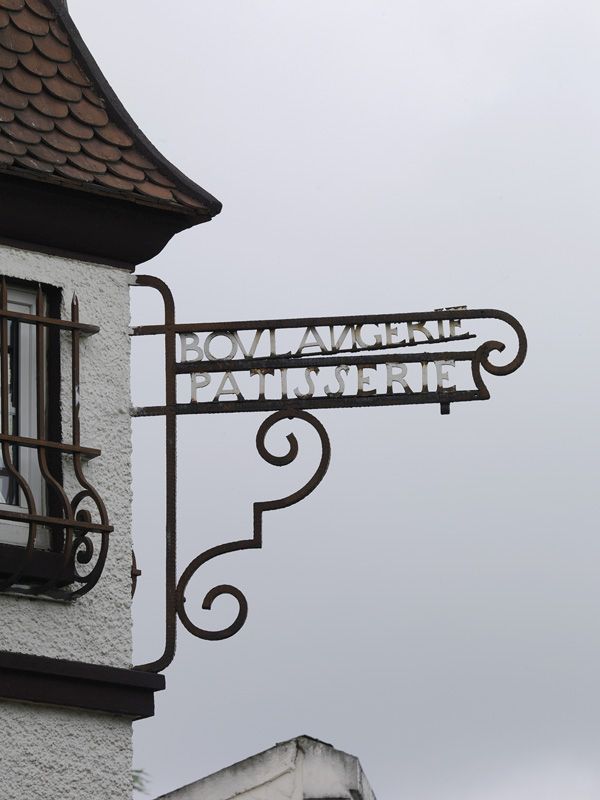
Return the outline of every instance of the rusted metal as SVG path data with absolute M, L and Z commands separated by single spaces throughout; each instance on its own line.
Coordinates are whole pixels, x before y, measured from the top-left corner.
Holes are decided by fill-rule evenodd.
M 178 414 L 230 413 L 248 411 L 276 411 L 282 407 L 312 409 L 321 408 L 438 403 L 443 413 L 447 413 L 451 403 L 489 399 L 489 393 L 482 378 L 482 370 L 494 375 L 506 375 L 516 370 L 525 358 L 527 343 L 523 328 L 512 315 L 493 309 L 470 310 L 462 308 L 408 314 L 347 316 L 212 323 L 175 324 L 171 330 L 183 338 L 191 334 L 198 343 L 198 332 L 209 332 L 205 342 L 206 356 L 210 339 L 221 337 L 231 343 L 231 355 L 225 358 L 203 357 L 199 347 L 191 345 L 200 355 L 200 359 L 175 361 L 173 368 L 177 375 L 201 376 L 204 382 L 196 388 L 203 389 L 210 383 L 210 376 L 221 372 L 234 389 L 222 393 L 236 396 L 236 400 L 221 400 L 220 394 L 212 401 L 200 401 L 194 398 L 188 403 L 177 402 L 172 409 Z M 474 388 L 467 390 L 439 386 L 437 391 L 426 389 L 396 393 L 390 386 L 385 396 L 369 391 L 358 391 L 355 395 L 325 391 L 326 396 L 314 396 L 314 390 L 289 396 L 267 398 L 264 391 L 265 381 L 261 379 L 258 399 L 250 399 L 235 391 L 234 374 L 240 372 L 264 376 L 274 374 L 268 370 L 277 370 L 283 384 L 288 371 L 301 368 L 317 375 L 321 369 L 355 367 L 359 370 L 374 369 L 374 365 L 393 366 L 416 364 L 431 364 L 437 367 L 445 362 L 470 362 Z M 256 344 L 264 333 L 268 333 L 274 343 L 278 331 L 304 328 L 307 332 L 329 327 L 333 343 L 335 326 L 345 330 L 342 339 L 350 329 L 359 330 L 370 324 L 391 329 L 402 323 L 426 333 L 427 340 L 406 340 L 383 343 L 381 336 L 375 344 L 357 343 L 355 338 L 351 348 L 327 348 L 321 339 L 320 353 L 305 353 L 313 344 L 306 345 L 295 352 L 278 353 L 272 343 L 269 356 L 255 357 Z M 506 349 L 502 342 L 488 341 L 470 350 L 430 351 L 422 348 L 448 343 L 456 344 L 477 338 L 473 333 L 456 334 L 455 329 L 465 320 L 494 320 L 507 324 L 517 337 L 517 354 L 507 365 L 496 366 L 489 359 L 490 353 Z M 166 335 L 165 324 L 134 327 L 133 336 Z M 134 409 L 133 416 L 163 416 L 167 410 L 165 404 Z M 239 331 L 255 330 L 254 343 L 247 352 L 239 337 Z M 434 338 L 423 326 L 428 322 L 436 322 L 440 335 Z M 453 335 L 443 334 L 443 322 L 448 322 Z
M 250 320 L 221 322 L 178 323 L 173 326 L 176 333 L 208 332 L 219 331 L 230 332 L 240 330 L 260 330 L 316 327 L 333 325 L 335 326 L 377 324 L 385 323 L 390 321 L 401 322 L 476 319 L 496 319 L 504 321 L 519 330 L 524 343 L 525 337 L 522 327 L 512 315 L 496 309 L 468 309 L 460 307 L 455 309 L 447 309 L 436 311 L 387 314 L 321 317 L 307 317 L 260 320 Z M 137 326 L 133 328 L 133 336 L 159 335 L 165 332 L 166 324 Z M 144 285 L 139 279 L 143 276 L 138 276 L 137 285 Z
M 236 599 L 238 611 L 234 622 L 220 630 L 206 629 L 192 621 L 186 601 L 186 594 L 191 580 L 206 563 L 224 554 L 262 547 L 262 522 L 264 512 L 291 506 L 307 497 L 322 481 L 330 464 L 331 448 L 324 426 L 306 409 L 415 404 L 438 404 L 443 415 L 449 414 L 452 403 L 490 399 L 481 372 L 497 376 L 511 374 L 523 363 L 527 349 L 526 336 L 520 323 L 508 313 L 491 309 L 469 310 L 463 307 L 411 314 L 347 316 L 211 323 L 176 324 L 173 296 L 165 283 L 156 277 L 137 276 L 136 285 L 156 289 L 163 299 L 165 323 L 134 327 L 132 336 L 163 336 L 165 345 L 164 363 L 166 387 L 164 404 L 131 409 L 134 417 L 163 416 L 165 420 L 166 478 L 165 600 L 166 614 L 165 646 L 160 658 L 137 668 L 149 671 L 163 671 L 175 657 L 177 616 L 188 631 L 197 637 L 208 640 L 226 639 L 239 631 L 247 619 L 248 601 L 240 589 L 228 584 L 217 585 L 204 596 L 202 608 L 209 611 L 217 597 L 228 595 Z M 321 443 L 320 463 L 312 477 L 302 488 L 282 499 L 254 503 L 252 536 L 211 547 L 194 558 L 177 579 L 176 568 L 176 448 L 177 416 L 182 414 L 228 413 L 243 411 L 274 411 L 259 427 L 256 443 L 260 456 L 273 466 L 286 466 L 295 460 L 300 450 L 295 434 L 287 434 L 289 449 L 285 456 L 275 456 L 266 447 L 266 434 L 276 425 L 286 420 L 303 420 L 317 432 Z M 178 334 L 221 333 L 233 336 L 243 330 L 272 332 L 281 329 L 331 327 L 333 340 L 333 326 L 410 323 L 417 327 L 435 320 L 441 333 L 443 321 L 488 320 L 505 322 L 517 336 L 517 353 L 506 365 L 494 365 L 489 356 L 506 348 L 502 341 L 488 340 L 471 350 L 423 351 L 422 346 L 465 342 L 477 337 L 470 333 L 427 337 L 427 341 L 357 346 L 336 350 L 322 349 L 320 354 L 305 354 L 302 347 L 296 352 L 257 358 L 249 356 L 197 361 L 177 361 L 176 342 Z M 177 375 L 249 372 L 265 376 L 279 370 L 302 368 L 317 371 L 324 367 L 373 369 L 382 364 L 403 365 L 420 363 L 423 369 L 434 362 L 439 375 L 446 364 L 455 362 L 468 364 L 475 389 L 438 386 L 436 391 L 393 393 L 393 383 L 384 395 L 358 390 L 357 394 L 344 395 L 343 390 L 320 397 L 295 393 L 296 397 L 266 398 L 262 377 L 257 400 L 240 399 L 182 403 L 177 402 Z M 135 559 L 132 570 L 132 590 L 134 592 L 139 572 Z
M 132 580 L 131 595 L 133 599 L 136 591 L 138 578 L 142 576 L 142 571 L 137 567 L 137 563 L 135 553 L 132 549 L 131 582 Z
M 189 583 L 199 569 L 209 561 L 219 556 L 238 551 L 250 549 L 260 549 L 262 545 L 262 528 L 263 514 L 268 511 L 289 507 L 301 501 L 314 491 L 323 479 L 328 469 L 331 456 L 331 448 L 328 436 L 321 422 L 311 415 L 301 410 L 282 410 L 270 416 L 262 423 L 257 434 L 256 445 L 259 453 L 266 462 L 275 466 L 287 466 L 297 459 L 299 451 L 298 441 L 294 434 L 288 434 L 289 451 L 283 456 L 277 456 L 270 452 L 266 445 L 266 435 L 273 426 L 284 420 L 301 419 L 315 429 L 321 442 L 321 456 L 317 469 L 303 487 L 281 499 L 254 503 L 253 510 L 253 535 L 249 538 L 222 544 L 207 550 L 195 558 L 186 568 L 178 582 L 176 608 L 178 616 L 188 631 L 197 637 L 212 641 L 226 639 L 236 634 L 246 622 L 248 611 L 248 603 L 243 593 L 237 588 L 230 585 L 220 585 L 215 587 L 205 595 L 202 605 L 203 610 L 210 610 L 214 601 L 222 595 L 230 595 L 238 602 L 238 614 L 233 623 L 222 630 L 208 630 L 200 627 L 191 621 L 186 609 L 186 590 Z
M 73 469 L 78 482 L 82 489 L 74 498 L 72 507 L 79 527 L 67 528 L 69 535 L 74 534 L 75 540 L 73 551 L 76 556 L 75 563 L 89 565 L 96 554 L 96 560 L 91 570 L 85 574 L 75 571 L 80 586 L 71 593 L 73 598 L 86 594 L 98 581 L 104 568 L 109 546 L 109 533 L 113 530 L 109 523 L 108 514 L 103 500 L 84 474 L 80 449 L 80 344 L 81 330 L 75 329 L 72 334 L 71 362 L 72 366 L 72 410 L 73 444 L 76 449 L 73 452 Z M 94 545 L 88 534 L 81 526 L 82 522 L 91 523 L 90 511 L 82 508 L 78 510 L 81 504 L 85 499 L 94 505 L 101 523 L 99 553 L 95 554 Z M 71 317 L 74 322 L 79 322 L 79 304 L 76 296 L 72 298 Z M 67 550 L 65 545 L 65 567 L 68 562 Z
M 101 455 L 101 450 L 93 448 L 64 444 L 62 442 L 46 441 L 40 439 L 9 435 L 2 434 L 2 441 L 17 445 L 24 447 L 35 448 L 42 446 L 49 450 L 55 450 L 67 453 L 79 452 L 85 458 L 89 460 L 97 457 Z
M 100 328 L 97 326 L 76 322 L 72 320 L 61 320 L 50 317 L 33 315 L 29 315 L 19 312 L 15 312 L 4 308 L 0 310 L 0 319 L 14 320 L 33 325 L 41 325 L 49 329 L 54 328 L 67 331 L 78 330 L 82 333 L 92 335 L 99 332 Z
M 100 578 L 106 559 L 109 535 L 112 531 L 104 503 L 84 474 L 82 460 L 100 456 L 100 450 L 81 446 L 79 416 L 80 393 L 79 380 L 81 335 L 94 335 L 100 329 L 80 322 L 77 299 L 73 298 L 70 320 L 62 320 L 49 316 L 45 310 L 45 299 L 42 287 L 37 288 L 35 314 L 18 313 L 8 310 L 8 283 L 3 277 L 0 287 L 0 445 L 4 467 L 18 487 L 16 504 L 0 506 L 0 519 L 23 526 L 23 542 L 19 545 L 3 545 L 0 560 L 0 590 L 66 599 L 72 599 L 90 591 Z M 22 324 L 35 327 L 35 363 L 36 437 L 26 437 L 10 431 L 9 410 L 9 320 L 18 330 Z M 50 440 L 47 434 L 50 414 L 48 403 L 47 337 L 52 330 L 57 333 L 62 330 L 71 336 L 72 442 Z M 19 455 L 22 449 L 35 449 L 43 490 L 38 496 L 19 467 Z M 71 498 L 65 490 L 55 460 L 62 455 L 71 456 L 74 474 L 80 490 Z M 50 531 L 50 549 L 39 546 L 40 531 Z M 83 507 L 85 500 L 94 510 L 97 520 L 92 519 L 91 509 Z M 81 565 L 90 565 L 86 572 L 81 571 Z M 52 383 L 54 391 L 59 387 L 55 379 Z M 53 406 L 58 406 L 58 398 L 53 398 Z M 93 540 L 99 540 L 98 548 Z
M 165 322 L 164 333 L 165 358 L 164 362 L 165 378 L 165 441 L 166 463 L 166 489 L 165 504 L 166 508 L 165 551 L 165 643 L 163 653 L 156 661 L 142 665 L 138 669 L 157 672 L 164 670 L 173 660 L 176 647 L 176 601 L 177 579 L 176 553 L 177 487 L 176 449 L 177 435 L 177 416 L 174 407 L 176 403 L 176 376 L 174 367 L 176 363 L 175 307 L 174 299 L 170 290 L 164 282 L 154 276 L 138 276 L 136 281 L 137 285 L 153 288 L 160 293 L 163 301 Z

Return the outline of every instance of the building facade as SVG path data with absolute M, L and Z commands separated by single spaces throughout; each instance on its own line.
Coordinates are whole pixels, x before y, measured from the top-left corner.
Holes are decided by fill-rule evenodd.
M 0 450 L 0 797 L 4 800 L 79 800 L 83 795 L 99 800 L 130 800 L 132 721 L 153 714 L 153 693 L 165 686 L 162 676 L 132 669 L 131 637 L 132 546 L 131 539 L 131 460 L 129 294 L 136 267 L 161 251 L 175 233 L 209 220 L 222 209 L 219 202 L 169 164 L 137 128 L 100 72 L 61 0 L 0 0 Z
M 78 33 L 64 0 L 0 0 L 0 800 L 130 800 L 132 793 L 132 724 L 154 714 L 154 694 L 166 686 L 156 664 L 132 667 L 131 600 L 137 574 L 132 548 L 130 353 L 130 291 L 137 266 L 158 254 L 176 233 L 214 218 L 222 204 L 168 163 L 139 130 L 109 86 Z M 304 735 L 164 796 L 176 800 L 376 800 L 357 759 Z

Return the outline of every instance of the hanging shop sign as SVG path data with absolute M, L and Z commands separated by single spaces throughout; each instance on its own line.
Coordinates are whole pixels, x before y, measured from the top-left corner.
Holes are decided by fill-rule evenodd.
M 179 382 L 169 407 L 177 414 L 224 413 L 247 411 L 276 411 L 285 407 L 311 409 L 332 407 L 438 403 L 446 413 L 453 402 L 489 399 L 489 393 L 482 379 L 482 370 L 495 375 L 509 374 L 519 366 L 525 356 L 526 340 L 522 327 L 511 315 L 495 310 L 468 310 L 462 306 L 423 313 L 369 316 L 188 324 L 168 324 L 135 328 L 134 335 L 162 335 L 173 340 L 167 365 L 168 377 L 187 376 L 187 384 Z M 466 326 L 486 319 L 503 321 L 515 332 L 518 346 L 516 357 L 502 368 L 490 362 L 490 353 L 504 350 L 505 345 L 497 341 L 478 342 L 479 336 Z M 167 405 L 136 408 L 137 416 L 163 415 Z M 471 349 L 444 350 L 444 346 L 472 344 Z
M 165 650 L 161 658 L 141 668 L 159 671 L 174 657 L 176 616 L 192 634 L 205 639 L 222 639 L 234 635 L 244 624 L 248 610 L 246 598 L 237 588 L 228 585 L 218 586 L 205 596 L 202 607 L 209 610 L 217 597 L 226 594 L 235 598 L 240 610 L 234 623 L 221 631 L 205 630 L 192 622 L 185 604 L 185 592 L 190 580 L 204 563 L 222 554 L 262 546 L 262 513 L 297 503 L 316 488 L 328 468 L 331 447 L 324 427 L 308 410 L 326 408 L 437 404 L 443 414 L 448 414 L 453 403 L 491 398 L 482 374 L 502 376 L 515 372 L 525 359 L 527 343 L 523 328 L 513 316 L 499 310 L 453 307 L 424 312 L 348 317 L 312 318 L 184 324 L 176 323 L 174 302 L 169 288 L 157 278 L 138 275 L 135 285 L 155 288 L 163 298 L 165 313 L 164 323 L 133 328 L 133 336 L 162 336 L 165 344 L 165 403 L 134 408 L 135 417 L 163 416 L 165 420 L 167 464 L 167 582 L 166 603 L 167 625 Z M 289 465 L 299 453 L 295 435 L 288 434 L 289 452 L 284 456 L 273 455 L 266 446 L 266 433 L 283 419 L 301 418 L 316 430 L 322 443 L 322 457 L 316 472 L 304 487 L 283 500 L 255 503 L 253 533 L 249 538 L 214 547 L 195 558 L 177 580 L 175 563 L 176 423 L 178 415 L 247 412 L 255 411 L 275 412 L 258 428 L 257 449 L 266 461 L 277 466 Z M 482 338 L 481 326 L 491 321 L 504 328 L 515 355 L 498 364 L 507 345 L 502 341 Z M 140 572 L 134 569 L 134 584 Z

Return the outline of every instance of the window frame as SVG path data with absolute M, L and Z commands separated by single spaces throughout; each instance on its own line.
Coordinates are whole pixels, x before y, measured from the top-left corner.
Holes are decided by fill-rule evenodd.
M 80 321 L 78 297 L 73 295 L 69 314 L 63 319 L 63 288 L 0 276 L 0 319 L 2 338 L 2 374 L 11 381 L 10 320 L 16 321 L 24 346 L 18 356 L 22 392 L 14 391 L 15 402 L 27 418 L 16 433 L 11 432 L 10 418 L 1 438 L 11 450 L 18 449 L 17 469 L 34 493 L 35 513 L 24 505 L 0 504 L 0 592 L 63 600 L 74 600 L 92 590 L 103 573 L 109 546 L 109 535 L 114 531 L 104 502 L 84 471 L 82 461 L 100 456 L 100 449 L 82 446 L 80 439 L 80 347 L 82 338 L 100 333 L 100 327 Z M 62 434 L 62 407 L 68 408 L 65 391 L 70 384 L 72 433 L 66 442 Z M 2 393 L 4 416 L 7 410 L 3 403 L 11 403 L 10 388 L 7 384 Z M 70 380 L 62 371 L 62 354 L 70 373 Z M 63 479 L 63 467 L 69 474 L 68 489 Z M 35 540 L 31 535 L 33 525 L 36 529 Z M 25 451 L 26 462 L 20 459 Z
M 61 382 L 60 331 L 43 327 L 43 352 L 40 360 L 46 413 L 42 430 L 38 431 L 37 362 L 36 325 L 19 322 L 18 402 L 17 414 L 19 422 L 18 435 L 26 438 L 62 441 L 61 406 Z M 37 312 L 37 292 L 41 290 L 43 302 L 41 311 L 43 315 L 60 319 L 62 292 L 58 287 L 17 279 L 7 278 L 7 309 L 34 316 Z M 57 509 L 57 501 L 50 492 L 39 465 L 37 448 L 14 445 L 12 449 L 17 453 L 17 468 L 32 489 L 38 515 L 54 515 Z M 8 546 L 19 551 L 27 544 L 30 523 L 0 519 L 0 547 Z M 40 553 L 61 550 L 64 538 L 58 531 L 38 524 L 35 548 Z M 59 453 L 49 450 L 46 457 L 50 472 L 62 486 L 63 482 L 62 460 Z M 12 510 L 27 513 L 28 509 L 21 489 L 17 487 L 20 502 L 15 504 L 0 502 L 0 510 Z M 0 449 L 0 466 L 2 462 L 2 453 Z
M 17 405 L 16 412 L 18 428 L 14 433 L 19 436 L 38 439 L 37 420 L 36 331 L 34 325 L 12 322 L 18 325 Z M 17 446 L 13 448 L 18 453 L 17 468 L 29 485 L 33 494 L 39 514 L 45 514 L 48 505 L 45 486 L 37 460 L 37 452 L 34 448 Z M 8 287 L 8 309 L 31 315 L 36 314 L 36 290 L 22 285 L 15 285 L 11 283 Z M 28 523 L 0 519 L 0 544 L 9 544 L 23 546 L 27 540 L 29 526 Z M 27 514 L 28 508 L 21 489 L 17 485 L 18 503 L 0 503 L 0 509 L 21 511 Z M 48 529 L 38 529 L 36 540 L 36 549 L 50 549 L 50 535 Z M 47 357 L 40 359 L 44 367 L 43 383 L 47 396 Z

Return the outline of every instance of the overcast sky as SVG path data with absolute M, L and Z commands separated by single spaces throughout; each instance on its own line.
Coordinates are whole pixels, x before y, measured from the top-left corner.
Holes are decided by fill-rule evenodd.
M 264 550 L 219 558 L 190 588 L 188 609 L 206 627 L 230 624 L 236 605 L 225 598 L 211 614 L 199 609 L 204 593 L 218 582 L 243 588 L 251 605 L 247 624 L 235 638 L 216 644 L 191 638 L 180 626 L 179 651 L 153 719 L 136 724 L 136 765 L 148 771 L 154 797 L 298 734 L 310 734 L 358 756 L 380 800 L 586 800 L 600 796 L 600 607 L 597 448 L 597 325 L 598 280 L 600 7 L 595 0 L 219 0 L 102 0 L 69 0 L 70 11 L 106 75 L 136 121 L 164 154 L 225 204 L 220 218 L 179 236 L 157 259 L 139 269 L 166 279 L 175 294 L 179 321 L 412 311 L 459 304 L 505 309 L 523 321 L 531 348 L 525 365 L 511 377 L 489 378 L 491 401 L 458 405 L 444 418 L 435 406 L 316 412 L 332 436 L 332 468 L 317 492 L 301 504 L 265 517 Z M 180 428 L 180 571 L 201 549 L 251 535 L 251 504 L 294 491 L 313 470 L 319 455 L 312 436 L 296 426 L 304 454 L 300 464 L 278 470 L 261 462 L 253 443 L 262 414 L 183 418 Z M 161 652 L 162 449 L 160 422 L 135 420 L 135 538 L 143 575 L 135 607 L 136 662 L 154 659 Z M 154 403 L 160 355 L 139 347 L 133 373 L 135 402 Z M 160 309 L 149 290 L 134 289 L 136 321 L 159 322 Z

